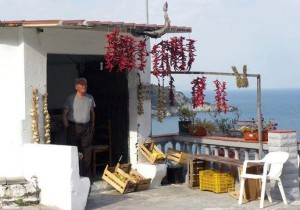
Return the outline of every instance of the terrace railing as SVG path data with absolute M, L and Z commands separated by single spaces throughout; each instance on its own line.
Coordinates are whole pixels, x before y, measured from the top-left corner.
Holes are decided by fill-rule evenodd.
M 213 154 L 219 156 L 230 157 L 230 158 L 246 160 L 251 159 L 259 159 L 259 143 L 254 141 L 250 142 L 240 138 L 235 138 L 216 136 L 205 136 L 201 137 L 195 136 L 187 136 L 175 134 L 168 134 L 164 135 L 157 135 L 152 137 L 152 139 L 161 149 L 165 154 L 168 148 L 176 149 L 190 154 Z M 268 144 L 264 142 L 263 147 L 263 151 L 267 153 L 268 149 Z

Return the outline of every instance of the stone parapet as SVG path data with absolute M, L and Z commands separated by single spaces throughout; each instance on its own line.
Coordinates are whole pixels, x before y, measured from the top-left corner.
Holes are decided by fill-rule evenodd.
M 298 162 L 298 149 L 296 135 L 296 131 L 292 130 L 282 130 L 280 131 L 270 131 L 268 134 L 268 142 L 269 152 L 275 152 L 280 151 L 289 153 L 289 157 L 286 163 L 284 164 L 282 173 L 281 178 L 282 183 L 287 199 L 291 201 L 299 199 L 299 190 L 298 169 L 299 171 Z M 271 183 L 271 195 L 273 199 L 277 199 L 282 200 L 278 185 L 274 185 L 274 183 Z

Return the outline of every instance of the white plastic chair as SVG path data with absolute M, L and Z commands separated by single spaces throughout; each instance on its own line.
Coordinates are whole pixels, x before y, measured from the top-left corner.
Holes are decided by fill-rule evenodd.
M 280 177 L 282 172 L 283 165 L 287 160 L 289 156 L 290 155 L 286 152 L 270 152 L 261 160 L 245 160 L 243 165 L 243 169 L 241 174 L 240 177 L 240 191 L 238 205 L 242 204 L 242 199 L 243 197 L 245 180 L 248 178 L 251 179 L 261 179 L 262 183 L 261 188 L 261 193 L 260 208 L 264 208 L 264 204 L 265 192 L 266 192 L 268 197 L 268 201 L 272 203 L 272 199 L 270 193 L 270 187 L 271 186 L 267 185 L 267 180 L 273 180 L 277 181 L 280 191 L 284 203 L 287 204 L 286 198 Z M 247 174 L 246 171 L 248 163 L 263 163 L 263 173 L 262 175 L 252 174 Z

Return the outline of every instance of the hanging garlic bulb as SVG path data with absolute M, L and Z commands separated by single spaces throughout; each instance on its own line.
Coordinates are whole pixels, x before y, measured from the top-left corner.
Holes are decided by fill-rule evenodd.
M 243 76 L 241 77 L 238 72 L 237 68 L 234 66 L 231 67 L 233 71 L 235 76 L 236 76 L 236 83 L 238 88 L 246 88 L 250 85 L 248 84 L 247 71 L 247 65 L 244 65 L 243 68 Z
M 42 97 L 43 101 L 43 106 L 44 122 L 44 142 L 45 144 L 49 144 L 51 143 L 50 130 L 50 125 L 51 127 L 50 122 L 51 122 L 50 117 L 48 110 L 47 93 L 45 92 Z
M 160 122 L 162 122 L 165 117 L 167 116 L 166 101 L 166 97 L 164 87 L 161 87 L 159 83 L 158 86 L 158 94 L 157 111 L 157 120 Z
M 247 65 L 245 65 L 243 66 L 243 70 L 242 85 L 244 87 L 248 87 L 249 85 L 247 75 Z
M 137 85 L 137 97 L 138 103 L 137 107 L 138 115 L 140 115 L 144 114 L 143 101 L 144 101 L 145 87 L 142 83 L 141 83 Z
M 32 117 L 32 125 L 33 139 L 33 143 L 39 143 L 40 140 L 39 135 L 38 117 L 38 99 L 39 101 L 38 94 L 38 90 L 37 88 L 33 88 L 32 91 L 32 109 L 30 110 L 30 114 Z

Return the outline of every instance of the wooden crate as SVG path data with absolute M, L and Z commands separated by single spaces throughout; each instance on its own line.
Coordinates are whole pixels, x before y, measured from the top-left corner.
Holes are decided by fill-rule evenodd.
M 261 187 L 261 180 L 255 179 L 246 179 L 245 181 L 243 197 L 243 201 L 248 201 L 260 199 Z M 248 168 L 247 169 L 247 173 L 260 174 L 262 174 L 263 170 L 263 166 L 253 166 Z M 239 190 L 237 191 L 234 189 L 230 189 L 229 191 L 229 195 L 230 195 L 238 200 L 239 198 Z M 242 167 L 238 167 L 238 173 L 239 177 L 242 172 Z
M 187 164 L 187 160 L 189 155 L 188 154 L 174 149 L 168 148 L 167 153 L 167 159 L 172 160 L 178 163 L 183 164 Z
M 115 171 L 116 169 L 117 168 L 125 173 L 130 176 L 130 180 L 135 183 L 136 183 L 136 189 L 134 190 L 138 191 L 145 190 L 149 188 L 151 180 L 151 178 L 146 179 L 145 177 L 144 177 L 139 173 L 135 170 L 131 168 L 131 164 L 129 163 L 125 164 L 117 164 L 117 166 L 115 167 Z
M 137 186 L 136 191 L 148 190 L 147 189 L 149 188 L 151 180 L 153 179 L 149 178 L 147 179 L 144 177 L 139 173 L 136 170 L 132 169 L 131 169 L 129 173 L 131 177 L 132 176 L 135 179 L 137 179 Z
M 166 155 L 153 143 L 155 142 L 150 142 L 152 143 L 144 143 L 139 146 L 139 150 L 142 155 L 152 164 L 157 163 L 164 163 L 165 161 Z
M 192 156 L 188 156 L 187 162 L 188 176 L 188 187 L 194 189 L 194 188 L 198 188 L 198 190 L 200 186 L 199 183 L 199 171 L 205 169 L 205 161 L 193 158 Z
M 150 178 L 146 178 L 142 176 L 139 172 L 131 168 L 131 164 L 129 163 L 127 164 L 122 164 L 118 167 L 120 168 L 126 173 L 128 174 L 136 181 L 137 185 L 136 191 L 140 191 L 148 189 L 150 185 L 150 183 L 152 179 Z
M 257 179 L 246 179 L 245 182 L 244 186 L 244 190 L 243 199 L 248 200 L 248 201 L 260 199 L 261 189 L 261 180 Z M 248 173 L 257 174 L 262 174 L 263 170 L 263 166 L 255 166 L 247 168 L 246 172 Z M 242 172 L 242 167 L 238 167 L 238 171 L 239 177 Z
M 127 173 L 122 170 L 119 166 L 119 164 L 115 167 L 108 167 L 108 164 L 106 167 L 103 174 L 102 179 L 106 181 L 107 182 L 118 191 L 123 194 L 125 193 L 129 193 L 135 191 L 137 187 L 137 184 L 135 180 Z M 120 178 L 121 176 L 122 178 L 122 179 Z

